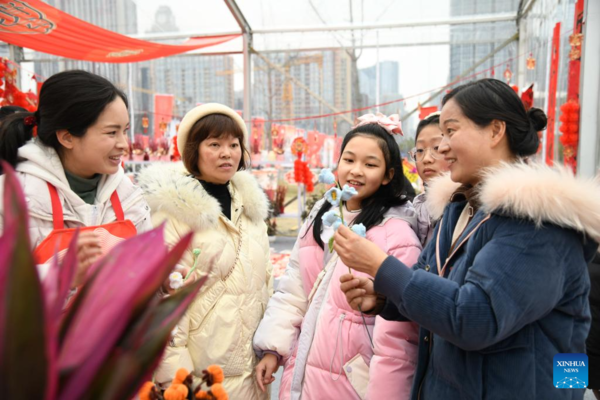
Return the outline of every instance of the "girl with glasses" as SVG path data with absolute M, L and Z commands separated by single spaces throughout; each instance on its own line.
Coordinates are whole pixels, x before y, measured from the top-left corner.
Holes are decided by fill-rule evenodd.
M 425 204 L 427 196 L 428 184 L 430 180 L 440 175 L 448 170 L 448 164 L 439 152 L 439 145 L 442 140 L 442 133 L 439 126 L 439 111 L 431 114 L 419 122 L 415 138 L 416 147 L 409 152 L 410 157 L 416 164 L 418 175 L 422 179 L 424 186 L 424 191 L 413 199 L 413 205 L 418 216 L 419 226 L 419 236 L 424 246 L 429 241 L 432 235 L 435 222 L 430 216 Z

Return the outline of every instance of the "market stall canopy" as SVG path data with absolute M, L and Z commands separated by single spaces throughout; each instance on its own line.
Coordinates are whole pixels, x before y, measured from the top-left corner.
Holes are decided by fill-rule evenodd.
M 0 0 L 0 40 L 10 44 L 72 59 L 97 62 L 116 63 L 126 63 L 143 61 L 165 57 L 224 43 L 240 36 L 239 34 L 193 38 L 187 44 L 181 45 L 160 44 L 133 38 L 104 29 L 74 17 L 38 0 L 19 1 L 9 0 Z

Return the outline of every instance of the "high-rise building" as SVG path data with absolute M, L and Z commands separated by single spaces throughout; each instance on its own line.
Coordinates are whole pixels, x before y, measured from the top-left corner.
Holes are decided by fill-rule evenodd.
M 399 63 L 394 61 L 383 61 L 379 63 L 379 93 L 380 97 L 392 94 L 393 95 L 398 94 L 399 88 Z M 369 105 L 374 103 L 376 99 L 377 73 L 377 65 L 375 65 L 370 67 L 361 69 L 359 70 L 360 82 L 360 90 L 362 94 L 367 95 Z
M 217 102 L 235 108 L 234 83 L 233 79 L 234 67 L 233 58 L 229 56 L 183 56 L 173 56 L 144 63 L 149 65 L 150 77 L 150 89 L 157 93 L 174 94 L 175 98 L 174 115 L 181 116 L 199 103 Z
M 175 95 L 174 115 L 180 117 L 199 103 L 217 102 L 231 107 L 235 107 L 234 84 L 234 78 L 235 68 L 232 56 L 202 56 L 180 55 L 150 61 L 139 64 L 139 68 L 149 77 L 142 87 L 143 90 L 159 93 L 171 94 Z M 148 33 L 175 32 L 179 31 L 171 7 L 162 5 L 156 11 L 154 24 Z M 147 105 L 143 109 L 150 110 L 152 105 Z M 149 101 L 142 100 L 142 104 Z
M 379 104 L 384 103 L 389 101 L 396 100 L 402 97 L 399 91 L 399 63 L 395 61 L 383 61 L 379 63 Z M 359 70 L 360 84 L 360 89 L 364 99 L 364 106 L 373 105 L 378 102 L 376 93 L 377 83 L 377 65 L 365 68 Z M 380 107 L 379 111 L 386 115 L 400 113 L 401 107 L 400 102 Z
M 517 32 L 517 27 L 514 21 L 493 22 L 450 26 L 450 81 L 454 80 L 469 68 L 492 52 L 504 42 Z M 515 11 L 519 4 L 519 0 L 451 0 L 450 7 L 450 13 L 452 17 L 505 13 Z M 490 77 L 505 80 L 504 73 L 509 69 L 512 73 L 516 73 L 516 61 L 510 59 L 517 55 L 517 43 L 516 41 L 498 52 L 476 69 L 479 71 L 489 69 L 487 73 L 476 78 Z
M 340 110 L 346 110 L 351 109 L 352 99 L 351 92 L 351 62 L 346 52 L 338 50 L 315 53 L 278 53 L 266 55 L 270 63 L 281 66 L 291 76 L 306 85 L 312 93 L 318 95 L 328 104 Z M 258 57 L 253 57 L 254 77 L 252 115 L 270 119 L 283 119 L 326 114 L 330 113 L 331 109 L 279 71 Z M 334 121 L 332 117 L 290 122 L 300 129 L 311 130 L 315 128 L 322 132 L 333 133 Z M 338 117 L 336 121 L 340 132 L 350 127 Z

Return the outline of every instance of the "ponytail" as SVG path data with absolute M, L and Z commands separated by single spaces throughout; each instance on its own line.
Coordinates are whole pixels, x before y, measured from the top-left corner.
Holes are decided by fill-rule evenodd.
M 18 163 L 18 149 L 27 142 L 32 139 L 34 127 L 36 124 L 31 122 L 31 119 L 35 119 L 35 113 L 25 112 L 17 112 L 5 117 L 0 124 L 0 160 L 6 161 L 14 168 Z M 1 168 L 0 173 L 2 173 Z

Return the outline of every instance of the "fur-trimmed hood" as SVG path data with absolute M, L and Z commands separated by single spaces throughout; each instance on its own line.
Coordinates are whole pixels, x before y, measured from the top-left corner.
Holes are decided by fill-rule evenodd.
M 184 221 L 192 228 L 196 230 L 202 230 L 214 227 L 217 223 L 222 212 L 220 205 L 216 199 L 207 193 L 201 184 L 194 178 L 190 177 L 182 163 L 172 164 L 163 164 L 159 163 L 144 169 L 138 176 L 137 182 L 144 192 L 145 197 L 150 206 L 153 213 L 163 212 L 179 220 Z M 244 207 L 244 215 L 254 223 L 263 222 L 268 216 L 269 204 L 266 196 L 251 173 L 244 171 L 237 171 L 230 183 L 230 190 L 233 198 L 237 197 Z
M 486 213 L 496 213 L 529 219 L 540 225 L 545 222 L 572 229 L 584 233 L 595 241 L 600 243 L 600 182 L 595 179 L 586 179 L 576 178 L 566 167 L 549 167 L 543 164 L 518 162 L 509 164 L 505 163 L 487 170 L 477 191 L 478 200 L 481 204 L 481 210 Z M 460 184 L 452 181 L 449 172 L 433 180 L 429 185 L 427 197 L 427 207 L 432 218 L 437 220 L 441 217 L 454 192 L 459 188 Z

